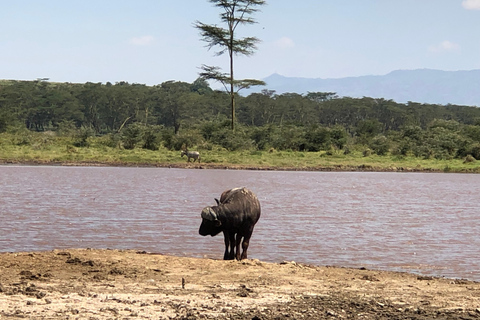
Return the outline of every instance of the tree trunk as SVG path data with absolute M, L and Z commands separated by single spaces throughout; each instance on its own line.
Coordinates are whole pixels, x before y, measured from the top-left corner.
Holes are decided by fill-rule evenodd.
M 231 105 L 231 127 L 232 131 L 234 131 L 235 125 L 235 101 L 234 82 L 234 77 L 233 70 L 234 65 L 233 56 L 233 51 L 230 50 L 230 85 Z

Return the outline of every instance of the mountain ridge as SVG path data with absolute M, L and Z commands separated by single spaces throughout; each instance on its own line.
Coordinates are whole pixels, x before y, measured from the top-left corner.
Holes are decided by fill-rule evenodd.
M 450 104 L 476 106 L 480 106 L 480 69 L 452 71 L 446 71 L 434 69 L 417 69 L 413 70 L 396 70 L 384 75 L 369 75 L 353 77 L 335 78 L 314 78 L 288 77 L 275 73 L 263 79 L 268 85 L 244 91 L 248 94 L 260 91 L 264 89 L 275 90 L 276 94 L 291 93 L 304 94 L 308 92 L 335 92 L 340 96 L 345 96 L 357 98 L 366 97 L 390 99 L 400 103 L 413 102 L 435 104 Z

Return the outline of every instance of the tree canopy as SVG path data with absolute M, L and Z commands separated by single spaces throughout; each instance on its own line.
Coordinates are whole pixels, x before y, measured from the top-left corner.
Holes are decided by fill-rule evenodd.
M 76 132 L 78 145 L 86 147 L 90 135 L 111 136 L 110 146 L 116 146 L 120 142 L 126 148 L 142 147 L 155 150 L 161 144 L 170 149 L 195 146 L 206 149 L 218 147 L 230 150 L 247 149 L 267 150 L 271 148 L 277 150 L 320 151 L 342 150 L 346 152 L 352 148 L 363 148 L 377 154 L 390 153 L 422 157 L 449 158 L 471 155 L 480 160 L 480 108 L 454 105 L 436 105 L 411 102 L 403 104 L 390 100 L 365 97 L 361 98 L 339 97 L 333 92 L 310 92 L 304 95 L 295 93 L 276 94 L 272 89 L 238 97 L 238 121 L 235 133 L 231 131 L 228 111 L 224 107 L 229 101 L 229 92 L 212 90 L 201 77 L 192 83 L 169 81 L 153 86 L 123 82 L 113 84 L 91 83 L 79 84 L 38 81 L 0 81 L 0 132 L 24 130 L 43 132 L 54 131 L 61 135 L 67 132 Z M 19 143 L 25 143 L 25 139 L 18 139 Z

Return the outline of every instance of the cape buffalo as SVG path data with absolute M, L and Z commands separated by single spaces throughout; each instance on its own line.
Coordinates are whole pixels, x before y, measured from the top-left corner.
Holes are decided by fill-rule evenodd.
M 225 247 L 224 260 L 231 260 L 236 259 L 238 260 L 247 259 L 247 251 L 252 233 L 255 225 L 260 217 L 261 211 L 260 204 L 255 194 L 251 191 L 244 187 L 242 188 L 236 188 L 225 191 L 221 195 L 220 200 L 216 199 L 217 206 L 205 207 L 201 212 L 202 222 L 199 231 L 200 235 L 205 236 L 209 235 L 214 236 L 221 232 L 224 234 Z M 242 244 L 242 252 L 240 255 L 240 244 Z

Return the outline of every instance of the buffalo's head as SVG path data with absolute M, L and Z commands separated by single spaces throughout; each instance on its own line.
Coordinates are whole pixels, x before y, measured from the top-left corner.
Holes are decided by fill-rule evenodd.
M 214 209 L 215 208 L 209 207 L 207 207 L 202 210 L 201 217 L 202 217 L 202 221 L 201 225 L 199 229 L 199 234 L 203 236 L 211 235 L 212 237 L 216 235 L 222 231 L 222 222 L 219 220 L 218 215 Z

